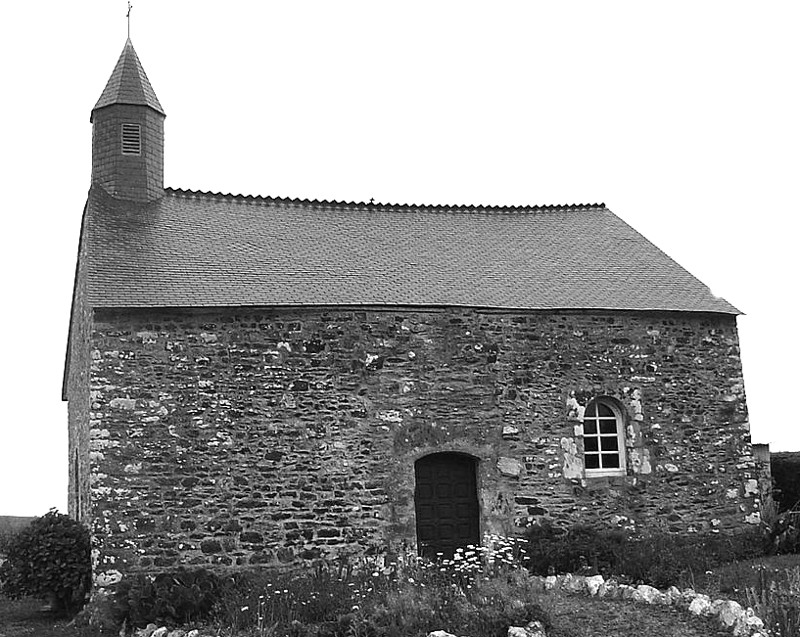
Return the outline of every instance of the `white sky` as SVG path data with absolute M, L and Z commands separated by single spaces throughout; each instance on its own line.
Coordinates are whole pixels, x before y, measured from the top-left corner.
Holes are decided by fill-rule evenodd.
M 302 198 L 415 203 L 533 204 L 602 202 L 744 313 L 739 322 L 753 441 L 772 443 L 772 450 L 800 450 L 793 381 L 798 360 L 798 176 L 800 172 L 800 98 L 798 92 L 800 3 L 698 0 L 663 3 L 613 0 L 500 2 L 261 1 L 133 0 L 132 41 L 168 117 L 166 121 L 166 185 L 181 188 Z M 2 291 L 3 414 L 0 438 L 0 515 L 41 515 L 53 506 L 66 510 L 67 420 L 60 389 L 80 218 L 90 180 L 91 112 L 124 46 L 126 29 L 124 0 L 8 2 L 0 18 L 0 55 L 3 83 Z

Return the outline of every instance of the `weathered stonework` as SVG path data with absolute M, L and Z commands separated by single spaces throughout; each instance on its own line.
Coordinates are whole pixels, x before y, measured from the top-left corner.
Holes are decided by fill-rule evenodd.
M 564 526 L 579 522 L 684 532 L 733 531 L 756 519 L 759 508 L 734 316 L 690 313 L 508 312 L 459 309 L 284 309 L 255 310 L 96 312 L 91 340 L 91 405 L 86 424 L 73 423 L 72 437 L 87 441 L 91 483 L 77 483 L 84 501 L 91 501 L 91 525 L 97 543 L 96 576 L 112 582 L 120 572 L 197 565 L 220 567 L 291 563 L 416 545 L 414 502 L 414 461 L 432 452 L 458 451 L 476 458 L 481 531 L 512 535 L 542 516 Z M 626 475 L 597 478 L 585 476 L 580 408 L 599 395 L 614 400 L 625 410 Z

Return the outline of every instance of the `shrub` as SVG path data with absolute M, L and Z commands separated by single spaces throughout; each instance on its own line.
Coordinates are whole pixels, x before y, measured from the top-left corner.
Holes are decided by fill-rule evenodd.
M 783 554 L 800 553 L 800 506 L 790 510 L 778 514 L 768 527 L 769 541 L 771 551 L 777 554 Z
M 653 533 L 637 536 L 621 529 L 601 529 L 580 525 L 563 532 L 546 523 L 528 528 L 526 538 L 529 542 L 528 554 L 530 558 L 528 566 L 533 573 L 544 575 L 554 573 L 599 573 L 603 576 L 644 583 L 662 588 L 691 582 L 695 573 L 703 573 L 717 565 L 764 555 L 766 546 L 762 533 L 757 529 L 736 535 L 712 534 L 679 535 L 664 533 Z
M 774 495 L 781 511 L 789 510 L 800 506 L 800 453 L 794 452 L 779 452 L 771 454 L 770 460 L 771 470 L 774 487 Z
M 529 545 L 527 550 L 529 559 L 528 566 L 532 572 L 542 575 L 558 573 L 601 573 L 605 575 L 618 574 L 631 540 L 628 532 L 621 530 L 601 530 L 585 525 L 576 525 L 565 531 L 557 528 L 546 520 L 540 524 L 529 527 L 526 536 Z
M 782 637 L 800 637 L 800 567 L 797 567 L 776 578 L 766 569 L 761 570 L 758 583 L 747 591 L 748 602 L 755 612 L 765 623 L 766 627 Z
M 222 581 L 213 573 L 203 569 L 189 570 L 180 569 L 174 572 L 159 574 L 155 576 L 140 574 L 126 578 L 118 585 L 114 593 L 115 609 L 119 622 L 125 621 L 132 626 L 144 626 L 150 623 L 165 623 L 176 625 L 206 619 L 210 617 L 222 590 Z
M 83 605 L 85 594 L 88 590 L 91 570 L 90 561 L 90 541 L 88 532 L 81 524 L 67 516 L 52 510 L 45 515 L 32 521 L 28 526 L 8 540 L 4 548 L 6 560 L 0 567 L 0 581 L 3 593 L 12 598 L 31 596 L 49 600 L 55 611 L 75 612 Z

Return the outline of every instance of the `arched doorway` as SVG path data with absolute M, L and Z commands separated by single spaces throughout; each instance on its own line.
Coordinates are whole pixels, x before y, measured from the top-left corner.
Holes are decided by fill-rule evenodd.
M 479 513 L 476 478 L 476 460 L 468 455 L 456 453 L 435 453 L 419 459 L 415 464 L 415 504 L 418 553 L 426 557 L 435 558 L 439 552 L 446 558 L 452 557 L 456 548 L 479 544 Z

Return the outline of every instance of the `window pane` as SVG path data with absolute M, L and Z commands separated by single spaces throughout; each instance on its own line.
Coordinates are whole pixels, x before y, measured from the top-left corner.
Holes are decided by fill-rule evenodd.
M 601 403 L 597 403 L 597 412 L 599 416 L 604 417 L 614 417 L 615 415 L 612 409 L 608 405 Z
M 599 462 L 599 455 L 593 454 L 585 454 L 585 467 L 588 469 L 595 469 L 600 467 Z
M 585 451 L 590 452 L 598 452 L 598 439 L 593 437 L 588 438 L 584 438 L 584 447 Z
M 601 437 L 601 449 L 604 451 L 618 451 L 618 440 L 616 436 L 612 437 Z
M 602 460 L 604 468 L 619 468 L 619 454 L 602 454 Z
M 611 434 L 617 432 L 617 427 L 616 420 L 600 420 L 600 429 L 601 433 Z
M 596 421 L 590 420 L 586 420 L 584 423 L 584 434 L 597 434 L 597 425 Z

